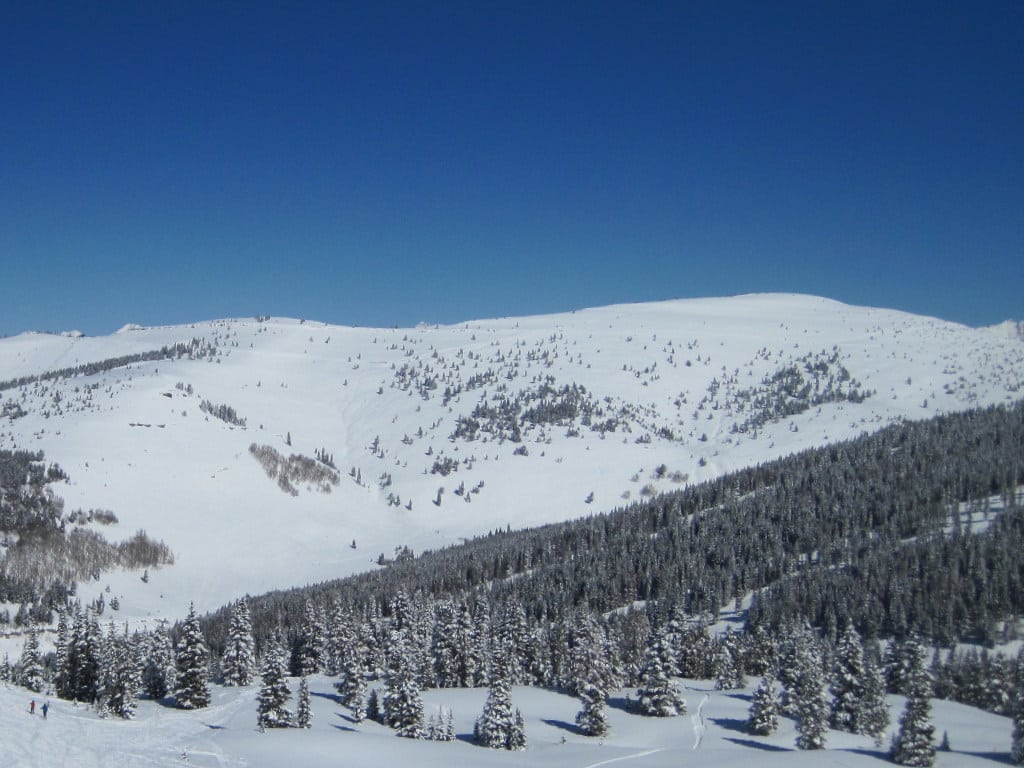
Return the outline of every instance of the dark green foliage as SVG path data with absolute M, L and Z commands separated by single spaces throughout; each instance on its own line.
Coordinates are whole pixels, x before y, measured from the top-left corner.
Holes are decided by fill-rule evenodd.
M 175 694 L 177 705 L 184 709 L 198 709 L 208 706 L 210 699 L 208 673 L 208 653 L 199 622 L 194 610 L 194 606 L 190 606 L 189 614 L 182 627 L 176 655 L 177 675 L 177 688 Z
M 930 718 L 931 676 L 925 664 L 925 650 L 915 637 L 907 642 L 905 651 L 910 662 L 910 672 L 906 688 L 907 700 L 892 747 L 891 756 L 894 762 L 902 765 L 924 767 L 934 765 L 935 749 L 933 742 L 934 728 Z

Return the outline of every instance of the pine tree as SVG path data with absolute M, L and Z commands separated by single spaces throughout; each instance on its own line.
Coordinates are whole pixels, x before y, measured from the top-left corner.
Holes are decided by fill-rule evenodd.
M 68 692 L 69 688 L 68 681 L 68 647 L 70 640 L 70 634 L 65 610 L 61 608 L 58 612 L 58 618 L 55 645 L 55 664 L 54 687 L 57 696 L 64 698 L 69 698 Z
M 261 686 L 257 696 L 257 725 L 259 729 L 290 727 L 292 718 L 286 705 L 291 696 L 286 677 L 287 672 L 283 650 L 279 638 L 274 638 L 268 645 L 264 652 L 261 673 Z
M 830 723 L 832 728 L 856 734 L 866 733 L 865 713 L 864 709 L 868 702 L 866 694 L 866 675 L 861 640 L 852 623 L 848 623 L 841 637 L 837 648 L 830 689 L 833 698 L 830 711 Z
M 1011 759 L 1018 764 L 1024 763 L 1024 647 L 1018 653 L 1016 661 L 1016 686 L 1013 704 L 1013 723 L 1011 749 Z
M 934 765 L 935 749 L 933 742 L 934 728 L 930 718 L 931 677 L 925 665 L 925 649 L 915 637 L 905 642 L 903 655 L 907 660 L 909 668 L 906 683 L 907 702 L 899 723 L 899 728 L 893 742 L 891 756 L 894 762 L 902 765 L 922 767 Z
M 238 600 L 232 606 L 226 643 L 221 663 L 225 686 L 246 686 L 252 682 L 255 659 L 254 642 L 249 608 L 245 600 Z
M 303 677 L 320 672 L 323 667 L 324 652 L 326 641 L 326 623 L 322 609 L 307 600 L 304 606 L 302 622 L 294 648 L 292 663 L 292 671 L 296 676 Z
M 25 641 L 22 654 L 18 666 L 18 681 L 24 687 L 33 692 L 41 692 L 45 684 L 43 667 L 40 660 L 38 632 L 34 623 L 29 626 L 28 635 Z
M 371 721 L 383 723 L 383 716 L 380 706 L 380 699 L 377 688 L 371 689 L 367 700 L 366 715 Z
M 342 704 L 350 709 L 354 722 L 360 722 L 366 717 L 366 674 L 362 662 L 361 654 L 349 653 L 346 657 L 341 679 L 336 685 Z
M 714 654 L 715 682 L 715 688 L 719 690 L 731 690 L 746 687 L 746 679 L 743 671 L 742 656 L 736 635 L 730 631 L 725 634 L 716 646 Z
M 884 734 L 890 723 L 890 716 L 889 707 L 885 697 L 885 681 L 884 676 L 875 658 L 868 656 L 865 660 L 865 676 L 864 699 L 862 706 L 862 725 L 864 734 L 874 737 L 876 743 L 881 744 Z
M 148 639 L 148 651 L 143 665 L 142 680 L 143 688 L 150 697 L 155 700 L 162 699 L 175 688 L 176 678 L 175 656 L 172 642 L 166 624 L 161 623 Z
M 769 735 L 775 732 L 778 727 L 779 706 L 774 677 L 769 672 L 763 676 L 753 695 L 751 706 L 749 711 L 748 728 L 751 733 L 758 735 Z
M 304 676 L 300 682 L 295 725 L 299 728 L 311 728 L 312 714 L 310 703 L 310 695 L 307 680 Z
M 109 625 L 105 644 L 101 688 L 104 705 L 109 712 L 124 719 L 132 719 L 136 709 L 136 698 L 140 683 L 140 677 L 134 646 L 127 636 L 118 637 L 112 621 Z
M 829 706 L 825 696 L 821 652 L 818 642 L 809 628 L 805 627 L 798 635 L 794 660 L 796 666 L 791 694 L 795 711 L 797 736 L 796 745 L 798 749 L 811 750 L 824 748 L 828 725 Z
M 389 642 L 388 672 L 382 704 L 383 716 L 386 723 L 396 730 L 398 736 L 409 738 L 422 738 L 424 729 L 423 706 L 419 688 L 415 677 L 409 650 L 409 646 L 404 630 L 393 629 Z
M 676 716 L 686 712 L 686 703 L 670 676 L 670 670 L 674 667 L 673 655 L 668 636 L 664 631 L 659 631 L 652 636 L 646 650 L 640 676 L 640 686 L 637 693 L 639 709 L 644 715 L 662 717 Z
M 195 613 L 194 605 L 190 605 L 189 614 L 183 626 L 177 650 L 176 660 L 177 668 L 177 688 L 175 694 L 177 705 L 184 709 L 196 709 L 208 706 L 210 699 L 208 684 L 208 653 L 198 618 Z
M 575 721 L 585 735 L 590 736 L 605 736 L 609 730 L 609 725 L 605 710 L 607 699 L 607 692 L 603 690 L 593 683 L 587 682 L 580 689 L 578 695 L 583 705 L 581 711 L 577 713 Z
M 516 719 L 512 709 L 510 686 L 508 676 L 508 663 L 500 649 L 492 665 L 491 686 L 484 709 L 474 726 L 474 739 L 482 745 L 494 749 L 512 749 L 516 739 L 514 732 L 516 728 Z

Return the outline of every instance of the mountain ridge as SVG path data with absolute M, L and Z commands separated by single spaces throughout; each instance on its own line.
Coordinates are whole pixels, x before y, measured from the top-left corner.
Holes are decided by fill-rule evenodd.
M 125 538 L 140 527 L 172 547 L 176 564 L 146 574 L 116 570 L 82 586 L 82 598 L 116 595 L 124 619 L 178 616 L 190 600 L 204 611 L 242 595 L 316 582 L 376 567 L 376 561 L 445 545 L 498 528 L 519 528 L 584 516 L 772 458 L 880 428 L 892 422 L 1020 399 L 1024 346 L 1013 337 L 893 310 L 865 308 L 798 294 L 748 294 L 738 297 L 613 305 L 550 315 L 385 329 L 336 326 L 302 319 L 246 318 L 132 330 L 99 337 L 21 335 L 0 340 L 0 379 L 36 378 L 0 393 L 0 448 L 39 450 L 66 470 L 70 479 L 54 485 L 67 510 L 110 509 L 119 520 L 104 532 Z M 104 368 L 94 363 L 132 359 L 167 347 L 168 355 Z M 91 373 L 42 375 L 89 365 Z

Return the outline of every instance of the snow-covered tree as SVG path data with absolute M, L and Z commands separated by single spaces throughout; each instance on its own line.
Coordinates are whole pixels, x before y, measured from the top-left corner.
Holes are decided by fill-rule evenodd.
M 250 611 L 246 600 L 238 600 L 232 605 L 226 642 L 221 664 L 225 686 L 244 686 L 251 684 L 255 665 L 255 644 L 253 636 Z
M 746 686 L 743 664 L 742 654 L 736 634 L 729 631 L 716 643 L 714 654 L 715 688 L 719 690 L 730 690 L 742 688 Z
M 184 623 L 178 645 L 176 658 L 177 670 L 177 687 L 175 693 L 177 705 L 184 709 L 196 709 L 208 706 L 210 699 L 208 683 L 208 653 L 194 605 L 190 605 L 189 615 Z
M 864 708 L 868 703 L 866 695 L 866 673 L 860 636 L 849 622 L 839 640 L 834 663 L 830 691 L 833 697 L 830 712 L 830 723 L 832 728 L 857 734 L 866 733 L 865 715 Z
M 884 734 L 890 723 L 890 716 L 889 707 L 885 697 L 885 681 L 884 676 L 875 658 L 868 655 L 865 659 L 865 675 L 864 700 L 862 704 L 862 721 L 863 733 L 874 737 L 877 743 L 881 744 Z
M 175 688 L 176 680 L 175 654 L 171 638 L 166 624 L 161 623 L 148 639 L 148 650 L 143 664 L 142 679 L 143 688 L 148 695 L 155 700 L 162 699 Z
M 1024 647 L 1018 653 L 1016 664 L 1016 686 L 1013 704 L 1013 723 L 1011 749 L 1011 759 L 1018 764 L 1024 763 Z
M 764 675 L 753 695 L 751 706 L 749 711 L 748 728 L 751 733 L 758 735 L 769 735 L 777 731 L 779 710 L 778 697 L 773 676 L 769 673 Z
M 35 624 L 31 624 L 28 631 L 28 635 L 24 643 L 22 654 L 17 669 L 18 682 L 27 689 L 34 692 L 41 692 L 45 686 L 44 671 L 40 658 L 38 632 Z
M 290 727 L 292 723 L 292 716 L 286 705 L 291 696 L 287 681 L 287 672 L 284 654 L 279 638 L 274 638 L 264 650 L 261 672 L 261 686 L 257 696 L 257 724 L 260 729 Z
M 422 738 L 424 730 L 423 706 L 419 687 L 415 676 L 405 631 L 393 628 L 389 641 L 388 656 L 388 672 L 383 699 L 381 703 L 385 722 L 397 731 L 397 735 L 409 738 Z
M 934 765 L 935 747 L 933 743 L 934 729 L 930 716 L 931 676 L 925 664 L 926 653 L 918 638 L 911 638 L 904 644 L 903 657 L 907 660 L 908 674 L 905 684 L 907 702 L 899 722 L 899 728 L 894 738 L 891 753 L 893 761 L 902 765 L 922 767 Z
M 671 671 L 674 665 L 673 654 L 668 635 L 663 631 L 658 631 L 651 637 L 646 649 L 640 675 L 639 689 L 637 693 L 639 710 L 645 715 L 661 717 L 676 716 L 686 712 L 686 703 L 671 677 Z
M 68 647 L 70 640 L 70 632 L 65 611 L 62 607 L 58 612 L 58 617 L 55 644 L 55 665 L 54 688 L 58 696 L 65 698 L 68 688 Z
M 301 728 L 311 728 L 312 714 L 310 703 L 310 696 L 307 679 L 303 677 L 300 682 L 295 723 L 296 727 Z
M 136 653 L 132 641 L 126 636 L 118 636 L 112 622 L 109 625 L 104 647 L 101 690 L 104 705 L 110 713 L 125 719 L 132 719 L 136 709 L 136 700 L 141 681 L 139 668 L 136 659 Z
M 345 657 L 341 680 L 335 686 L 338 691 L 342 704 L 350 709 L 353 718 L 356 722 L 360 722 L 366 717 L 366 673 L 360 653 L 348 653 Z
M 575 719 L 577 724 L 585 735 L 592 736 L 603 736 L 607 734 L 610 726 L 605 711 L 607 700 L 607 692 L 592 683 L 586 682 L 579 690 L 577 694 L 582 703 L 582 708 L 577 714 Z
M 820 645 L 810 628 L 806 626 L 796 632 L 795 643 L 795 651 L 791 657 L 795 667 L 792 671 L 792 687 L 790 695 L 796 720 L 796 745 L 799 749 L 811 750 L 824 748 L 828 726 L 829 708 L 825 693 Z
M 293 648 L 292 669 L 293 674 L 302 677 L 322 671 L 324 662 L 327 632 L 326 627 L 326 622 L 322 608 L 307 600 L 304 606 L 302 621 L 299 633 Z
M 474 726 L 474 739 L 483 746 L 495 749 L 519 749 L 520 740 L 525 740 L 525 736 L 520 735 L 516 714 L 512 708 L 508 666 L 508 661 L 499 650 L 492 666 L 491 686 L 484 709 Z

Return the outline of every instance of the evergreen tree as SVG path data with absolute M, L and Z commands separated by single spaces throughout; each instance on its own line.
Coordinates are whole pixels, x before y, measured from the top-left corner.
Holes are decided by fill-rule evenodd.
M 1016 664 L 1016 686 L 1014 698 L 1012 739 L 1011 746 L 1011 759 L 1018 764 L 1024 763 L 1024 647 L 1018 653 Z
M 578 693 L 582 703 L 582 709 L 577 714 L 575 719 L 577 724 L 586 736 L 605 736 L 609 730 L 609 725 L 605 711 L 608 693 L 592 683 L 588 682 L 583 684 Z
M 409 646 L 403 630 L 393 629 L 389 645 L 388 672 L 382 704 L 383 716 L 386 723 L 396 730 L 398 736 L 410 738 L 422 738 L 424 731 L 423 705 L 409 652 Z
M 295 725 L 299 728 L 311 728 L 312 714 L 310 704 L 310 695 L 307 680 L 304 676 L 300 682 Z
M 766 673 L 762 678 L 753 695 L 751 706 L 749 711 L 748 728 L 751 733 L 758 735 L 769 735 L 777 731 L 779 707 L 774 678 L 770 673 Z
M 208 684 L 208 653 L 198 618 L 195 613 L 194 605 L 190 605 L 189 614 L 183 626 L 177 650 L 176 660 L 177 668 L 177 687 L 175 693 L 177 705 L 184 709 L 196 709 L 208 706 L 210 699 Z
M 41 692 L 45 684 L 43 667 L 40 660 L 38 632 L 34 623 L 29 626 L 28 635 L 25 641 L 22 654 L 18 666 L 18 680 L 21 685 L 33 692 Z
M 101 686 L 103 701 L 107 711 L 125 719 L 133 719 L 136 707 L 136 699 L 140 684 L 140 677 L 134 646 L 127 636 L 118 637 L 112 621 L 109 625 L 105 644 Z
M 830 713 L 830 724 L 832 728 L 857 734 L 866 733 L 865 708 L 869 702 L 866 693 L 866 675 L 861 640 L 852 623 L 848 623 L 839 641 L 834 664 L 830 692 L 833 696 Z
M 354 722 L 360 722 L 366 717 L 366 674 L 362 661 L 361 655 L 356 653 L 349 653 L 345 658 L 345 664 L 342 674 L 342 678 L 336 685 L 342 704 L 350 709 Z
M 146 693 L 154 700 L 159 700 L 165 697 L 174 689 L 176 682 L 175 656 L 170 634 L 165 623 L 161 623 L 148 639 L 148 651 L 143 664 L 142 679 L 142 686 Z
M 70 634 L 65 611 L 62 606 L 58 612 L 58 618 L 55 645 L 55 664 L 54 687 L 56 695 L 62 698 L 69 698 L 68 669 L 68 647 L 70 640 Z
M 926 651 L 916 638 L 912 638 L 904 644 L 904 654 L 909 666 L 906 687 L 907 702 L 899 723 L 899 728 L 894 739 L 891 752 L 892 761 L 902 765 L 915 766 L 930 766 L 934 764 L 935 748 L 933 743 L 934 729 L 930 716 L 931 677 L 925 665 Z
M 714 653 L 715 688 L 719 690 L 730 690 L 743 688 L 747 685 L 743 669 L 742 653 L 735 633 L 728 631 L 716 645 Z
M 517 721 L 512 709 L 511 694 L 508 674 L 508 663 L 500 649 L 492 665 L 491 686 L 484 709 L 474 726 L 474 739 L 482 745 L 494 749 L 516 749 L 518 744 Z
M 797 734 L 796 743 L 797 748 L 805 750 L 824 749 L 828 725 L 829 708 L 825 693 L 820 646 L 809 627 L 804 627 L 798 634 L 794 659 L 795 671 L 791 696 L 795 713 Z
M 311 601 L 307 600 L 304 606 L 302 621 L 299 633 L 293 646 L 292 671 L 295 676 L 304 677 L 321 671 L 323 667 L 324 653 L 326 642 L 326 623 L 322 609 L 318 606 L 314 606 Z
M 670 670 L 674 667 L 673 651 L 670 642 L 670 635 L 664 630 L 660 630 L 651 637 L 645 653 L 640 676 L 640 685 L 637 693 L 639 709 L 644 715 L 662 717 L 676 716 L 686 712 L 686 703 L 672 679 Z
M 257 696 L 257 724 L 259 729 L 290 727 L 292 722 L 291 713 L 286 706 L 291 695 L 287 682 L 287 672 L 283 650 L 279 638 L 273 638 L 264 651 L 261 673 L 261 686 Z
M 232 606 L 226 643 L 221 663 L 225 686 L 245 686 L 251 684 L 255 662 L 255 651 L 250 612 L 246 600 L 238 600 Z
M 881 744 L 884 734 L 890 723 L 890 716 L 889 707 L 885 697 L 885 681 L 884 676 L 875 658 L 868 656 L 865 660 L 865 676 L 864 699 L 862 706 L 861 723 L 864 734 L 874 737 L 876 743 Z

